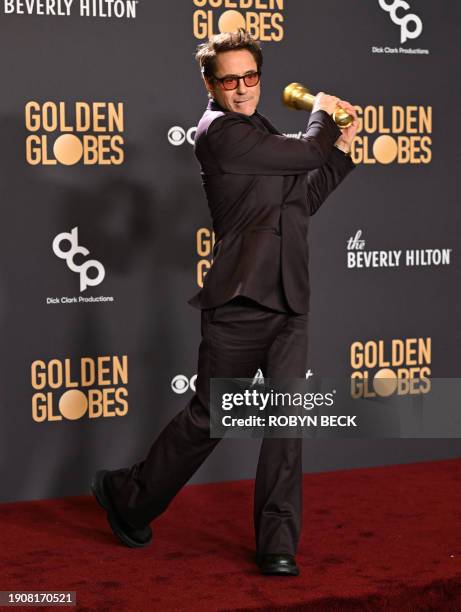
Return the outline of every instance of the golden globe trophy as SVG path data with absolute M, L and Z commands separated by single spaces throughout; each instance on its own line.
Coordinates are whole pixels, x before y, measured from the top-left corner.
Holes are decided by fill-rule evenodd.
M 301 84 L 296 82 L 288 85 L 284 88 L 282 99 L 284 105 L 294 109 L 311 111 L 314 103 L 315 96 L 311 94 L 307 88 Z M 347 128 L 353 123 L 353 117 L 347 113 L 344 109 L 338 107 L 333 114 L 333 119 L 339 128 Z

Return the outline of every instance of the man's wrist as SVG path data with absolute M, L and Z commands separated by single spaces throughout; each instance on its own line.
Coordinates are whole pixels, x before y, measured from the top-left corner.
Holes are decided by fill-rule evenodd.
M 345 154 L 345 155 L 350 156 L 350 146 L 345 143 L 341 142 L 340 143 L 336 143 L 333 145 Z

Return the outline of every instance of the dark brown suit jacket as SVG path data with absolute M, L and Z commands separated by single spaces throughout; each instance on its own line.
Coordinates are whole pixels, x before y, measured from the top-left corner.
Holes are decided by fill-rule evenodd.
M 212 99 L 198 125 L 195 140 L 195 153 L 200 163 L 202 178 L 212 218 L 216 241 L 213 251 L 213 265 L 205 276 L 203 288 L 188 301 L 191 305 L 202 309 L 216 307 L 239 295 L 246 296 L 266 306 L 281 310 L 281 294 L 292 311 L 301 314 L 308 312 L 310 291 L 309 283 L 307 235 L 310 215 L 315 213 L 328 196 L 355 166 L 351 159 L 333 146 L 341 132 L 327 112 L 321 110 L 311 114 L 306 132 L 300 140 L 284 136 L 264 117 L 257 112 L 251 116 L 224 110 Z

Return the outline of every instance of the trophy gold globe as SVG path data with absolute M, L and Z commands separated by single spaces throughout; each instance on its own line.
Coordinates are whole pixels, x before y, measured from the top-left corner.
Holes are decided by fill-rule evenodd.
M 311 111 L 312 109 L 315 98 L 306 87 L 299 83 L 294 82 L 286 86 L 283 91 L 282 100 L 283 104 L 291 108 L 298 110 L 304 110 Z M 353 123 L 353 117 L 347 113 L 344 109 L 338 107 L 333 114 L 333 119 L 339 128 L 347 128 Z

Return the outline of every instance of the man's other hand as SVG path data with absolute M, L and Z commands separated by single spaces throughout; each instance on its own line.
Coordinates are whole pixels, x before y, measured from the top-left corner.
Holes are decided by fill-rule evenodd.
M 332 115 L 341 100 L 338 97 L 327 94 L 323 92 L 319 92 L 315 97 L 312 112 L 313 113 L 319 110 L 323 110 L 329 114 Z
M 341 129 L 341 135 L 338 139 L 335 144 L 337 146 L 346 153 L 350 153 L 351 144 L 356 134 L 358 127 L 358 120 L 357 113 L 354 107 L 348 102 L 343 100 L 339 100 L 338 105 L 354 118 L 352 123 L 349 127 Z

